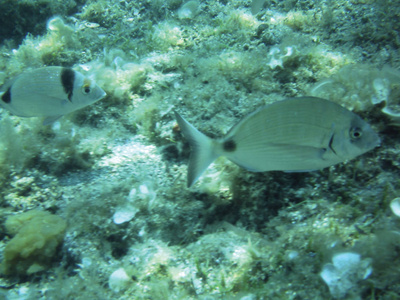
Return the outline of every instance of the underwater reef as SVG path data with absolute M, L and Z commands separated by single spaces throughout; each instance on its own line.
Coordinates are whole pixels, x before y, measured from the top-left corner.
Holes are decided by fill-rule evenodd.
M 392 0 L 279 1 L 153 0 L 123 1 L 118 0 L 34 1 L 22 0 L 0 2 L 0 87 L 24 72 L 47 66 L 70 67 L 95 81 L 107 94 L 104 99 L 66 115 L 49 125 L 43 125 L 43 119 L 17 117 L 3 108 L 0 112 L 0 299 L 239 299 L 400 299 L 400 293 L 400 108 L 400 2 Z M 187 188 L 187 166 L 191 150 L 174 117 L 175 110 L 207 136 L 220 138 L 236 123 L 259 107 L 290 97 L 313 96 L 328 99 L 354 112 L 371 125 L 381 138 L 381 146 L 354 159 L 317 171 L 298 173 L 270 172 L 254 173 L 239 167 L 223 157 L 218 158 L 191 188 Z

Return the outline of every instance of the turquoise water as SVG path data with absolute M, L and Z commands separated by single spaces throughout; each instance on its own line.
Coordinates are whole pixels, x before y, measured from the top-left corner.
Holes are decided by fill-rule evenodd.
M 399 3 L 394 1 L 172 1 L 0 1 L 0 84 L 4 84 L 22 72 L 45 66 L 72 67 L 97 82 L 107 93 L 106 97 L 92 105 L 67 115 L 47 127 L 41 118 L 20 118 L 2 109 L 0 116 L 0 221 L 3 225 L 0 246 L 3 273 L 5 264 L 21 267 L 0 276 L 1 297 L 5 299 L 392 299 L 400 298 L 399 273 L 400 221 L 391 208 L 399 187 L 398 115 L 399 87 Z M 186 188 L 186 173 L 190 150 L 174 119 L 174 109 L 208 136 L 221 137 L 237 122 L 260 106 L 287 98 L 307 95 L 327 98 L 353 111 L 367 121 L 381 136 L 381 146 L 353 160 L 322 170 L 304 173 L 249 172 L 222 158 L 215 161 L 192 188 Z M 65 220 L 67 226 L 57 247 L 56 238 L 43 231 L 44 243 L 38 242 L 28 234 L 15 250 L 16 258 L 4 258 L 8 245 L 15 235 L 5 223 L 8 218 L 34 209 L 47 211 Z M 32 246 L 36 250 L 24 256 L 23 251 Z

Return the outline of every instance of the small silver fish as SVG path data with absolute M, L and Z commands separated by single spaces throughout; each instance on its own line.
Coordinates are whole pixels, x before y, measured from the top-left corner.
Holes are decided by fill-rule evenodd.
M 6 109 L 17 116 L 26 117 L 45 117 L 44 124 L 48 125 L 64 115 L 89 105 L 105 97 L 106 93 L 92 80 L 86 77 L 80 73 L 70 68 L 52 66 L 50 67 L 45 67 L 21 74 L 0 92 L 0 106 Z
M 264 5 L 265 1 L 266 0 L 252 0 L 251 7 L 251 11 L 253 15 L 255 15 L 259 12 L 260 12 Z
M 299 97 L 286 99 L 263 107 L 248 115 L 230 129 L 226 136 L 220 139 L 211 139 L 199 131 L 176 112 L 175 115 L 180 128 L 183 134 L 188 140 L 192 149 L 188 169 L 188 187 L 192 186 L 213 161 L 220 156 L 225 156 L 230 160 L 240 166 L 254 172 L 260 172 L 276 170 L 291 172 L 305 172 L 324 168 L 356 157 L 380 145 L 380 138 L 365 121 L 355 114 L 335 103 L 320 98 L 310 97 Z

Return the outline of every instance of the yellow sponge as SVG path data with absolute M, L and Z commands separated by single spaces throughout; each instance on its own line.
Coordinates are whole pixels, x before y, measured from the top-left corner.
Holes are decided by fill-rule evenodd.
M 61 218 L 46 211 L 33 210 L 17 215 L 11 216 L 6 220 L 5 225 L 6 230 L 10 235 L 15 235 L 6 246 L 4 252 L 4 258 L 0 266 L 1 273 L 6 274 L 29 275 L 33 273 L 41 271 L 45 269 L 49 266 L 56 251 L 57 246 L 62 242 L 66 228 L 66 222 Z

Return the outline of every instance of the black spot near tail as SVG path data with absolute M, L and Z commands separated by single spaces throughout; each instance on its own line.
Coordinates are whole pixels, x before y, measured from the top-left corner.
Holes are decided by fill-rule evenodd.
M 233 140 L 228 140 L 223 143 L 223 150 L 227 152 L 231 152 L 235 151 L 237 146 L 235 141 Z
M 68 96 L 69 101 L 71 101 L 73 94 L 74 83 L 75 77 L 75 71 L 70 68 L 63 68 L 61 72 L 61 83 L 65 92 Z
M 5 93 L 1 96 L 1 100 L 5 103 L 9 104 L 11 101 L 11 86 L 10 86 Z

